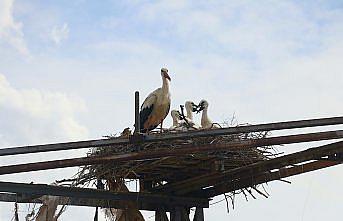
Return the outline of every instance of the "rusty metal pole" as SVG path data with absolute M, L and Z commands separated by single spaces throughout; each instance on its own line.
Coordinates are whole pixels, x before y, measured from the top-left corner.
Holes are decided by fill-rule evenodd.
M 178 156 L 214 151 L 225 150 L 235 150 L 258 147 L 269 145 L 276 145 L 296 143 L 343 138 L 343 131 L 330 131 L 328 132 L 320 132 L 316 133 L 292 135 L 257 139 L 246 140 L 237 142 L 232 142 L 225 144 L 216 144 L 192 146 L 186 145 L 184 147 L 173 150 L 154 151 L 134 152 L 118 155 L 98 157 L 90 157 L 72 158 L 60 160 L 46 161 L 32 163 L 20 164 L 4 166 L 0 166 L 0 175 L 34 171 L 52 169 L 71 167 L 79 166 L 100 164 L 112 162 L 122 162 L 132 160 L 142 160 L 165 157 Z M 328 152 L 328 155 L 343 152 L 343 141 L 328 145 L 329 147 L 319 148 L 322 153 Z M 333 153 L 328 151 L 328 148 L 332 148 L 336 150 Z
M 143 141 L 146 142 L 154 142 L 178 139 L 189 139 L 199 137 L 203 137 L 225 135 L 263 131 L 278 130 L 312 127 L 325 126 L 343 124 L 343 117 L 335 117 L 331 118 L 326 118 L 306 120 L 273 123 L 233 127 L 208 130 L 199 130 L 175 133 L 167 133 L 162 136 L 153 134 L 145 134 Z M 0 156 L 4 156 L 22 154 L 66 150 L 96 147 L 109 147 L 113 148 L 114 145 L 130 144 L 131 140 L 124 138 L 117 138 L 115 139 L 106 139 L 90 140 L 74 142 L 60 143 L 40 145 L 5 148 L 0 148 Z
M 140 133 L 140 117 L 139 108 L 140 104 L 139 97 L 139 93 L 137 90 L 135 93 L 135 129 L 134 133 L 135 135 Z

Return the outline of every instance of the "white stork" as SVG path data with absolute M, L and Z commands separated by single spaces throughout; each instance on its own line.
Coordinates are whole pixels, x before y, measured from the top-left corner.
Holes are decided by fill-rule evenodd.
M 162 83 L 162 87 L 157 89 L 149 94 L 147 98 L 144 101 L 141 107 L 140 116 L 140 128 L 141 132 L 145 133 L 150 131 L 156 128 L 160 123 L 162 131 L 163 121 L 169 113 L 171 100 L 170 97 L 169 86 L 169 82 L 171 79 L 166 68 L 161 68 Z
M 219 126 L 213 123 L 209 117 L 208 116 L 208 111 L 209 103 L 205 100 L 201 100 L 199 104 L 199 108 L 200 107 L 198 111 L 199 113 L 202 109 L 201 126 L 201 128 L 204 129 L 212 129 L 219 128 Z
M 169 130 L 184 131 L 197 129 L 200 127 L 196 125 L 195 126 L 194 122 L 186 117 L 185 117 L 186 119 L 182 118 L 182 117 L 181 113 L 177 110 L 172 110 L 171 113 L 171 115 L 173 119 L 173 124 L 169 129 Z M 186 121 L 187 120 L 187 123 Z
M 199 129 L 200 127 L 200 126 L 196 124 L 193 120 L 193 112 L 197 111 L 198 106 L 193 103 L 195 102 L 190 101 L 186 101 L 185 103 L 186 115 L 186 119 L 189 125 L 190 126 L 194 129 Z
M 192 122 L 193 120 L 193 111 L 194 113 L 197 109 L 197 106 L 193 103 L 195 102 L 190 101 L 186 101 L 185 103 L 186 115 L 187 119 L 191 120 Z
M 172 109 L 171 114 L 173 121 L 173 125 L 168 129 L 171 130 L 179 130 L 181 125 L 180 123 L 181 117 L 181 115 L 179 111 L 177 110 L 173 110 Z

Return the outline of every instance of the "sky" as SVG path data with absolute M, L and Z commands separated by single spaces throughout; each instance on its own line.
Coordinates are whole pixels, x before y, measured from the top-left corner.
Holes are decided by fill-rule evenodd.
M 312 118 L 341 116 L 343 108 L 342 84 L 343 80 L 343 1 L 338 0 L 290 1 L 190 1 L 182 0 L 166 1 L 108 0 L 100 1 L 78 0 L 71 1 L 33 0 L 0 0 L 0 148 L 15 146 L 93 139 L 119 132 L 124 128 L 133 125 L 134 107 L 134 91 L 139 90 L 142 97 L 161 85 L 160 67 L 168 67 L 171 77 L 172 108 L 176 108 L 187 100 L 199 101 L 204 98 L 210 102 L 209 114 L 215 122 L 229 121 L 234 114 L 239 123 L 262 123 Z M 237 221 L 252 219 L 313 221 L 327 219 L 337 220 L 343 207 L 342 199 L 343 191 L 342 165 L 327 169 L 290 178 L 291 185 L 279 182 L 269 183 L 267 190 L 271 195 L 269 199 L 260 198 L 247 202 L 242 198 L 238 198 L 234 209 L 227 215 L 225 203 L 218 203 L 205 210 L 206 221 L 225 220 Z M 0 181 L 47 183 L 73 175 L 77 168 L 63 169 L 1 176 Z M 0 165 L 83 156 L 88 150 L 75 150 L 63 152 L 33 154 L 26 156 L 1 157 Z M 69 207 L 60 220 L 92 220 L 94 208 Z M 13 204 L 0 203 L 0 220 L 9 221 L 13 218 Z M 280 151 L 290 152 L 321 145 L 321 142 L 280 147 Z M 20 216 L 24 216 L 27 207 L 22 204 Z M 151 214 L 145 213 L 148 220 L 153 220 Z M 170 125 L 172 120 L 168 117 L 166 125 Z

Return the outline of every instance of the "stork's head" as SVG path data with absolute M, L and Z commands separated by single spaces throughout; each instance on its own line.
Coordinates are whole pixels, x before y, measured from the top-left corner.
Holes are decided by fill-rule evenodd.
M 198 107 L 198 106 L 191 101 L 186 101 L 185 104 L 185 106 L 187 110 L 191 110 L 193 112 L 197 111 Z
M 164 78 L 169 80 L 170 82 L 171 80 L 171 79 L 168 73 L 168 69 L 166 68 L 162 68 L 161 71 L 161 76 Z
M 208 108 L 209 104 L 206 100 L 202 99 L 204 100 L 201 100 L 198 106 L 199 108 L 197 112 L 199 113 L 201 111 Z

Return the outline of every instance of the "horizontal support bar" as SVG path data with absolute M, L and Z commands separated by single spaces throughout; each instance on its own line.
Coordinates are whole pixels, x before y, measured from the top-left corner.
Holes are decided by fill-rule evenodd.
M 156 188 L 156 190 L 161 191 L 165 193 L 172 193 L 177 195 L 181 195 L 207 187 L 221 183 L 226 182 L 230 182 L 236 179 L 240 179 L 253 176 L 262 172 L 269 171 L 296 164 L 318 159 L 327 156 L 343 152 L 343 141 L 339 142 L 305 150 L 272 159 L 255 163 L 249 164 L 249 165 L 233 169 L 227 171 L 222 173 L 214 173 L 196 177 L 181 181 L 176 183 L 168 184 Z
M 240 141 L 235 141 L 224 144 L 214 144 L 194 146 L 185 146 L 172 150 L 164 150 L 144 152 L 144 151 L 118 155 L 98 157 L 88 157 L 74 158 L 61 160 L 47 161 L 32 163 L 4 166 L 0 167 L 0 175 L 34 171 L 62 168 L 96 164 L 102 164 L 112 162 L 118 162 L 140 160 L 152 159 L 171 156 L 183 156 L 183 155 L 222 150 L 233 150 L 266 146 L 315 141 L 334 139 L 343 138 L 343 129 L 338 131 L 334 131 L 313 133 L 293 135 L 266 138 L 256 139 L 251 139 Z
M 0 182 L 0 192 L 4 192 L 21 194 L 38 195 L 49 195 L 67 197 L 72 197 L 90 199 L 121 201 L 133 202 L 137 203 L 142 208 L 142 204 L 146 204 L 155 205 L 154 207 L 158 208 L 162 206 L 180 206 L 191 207 L 198 206 L 207 207 L 209 206 L 208 199 L 200 198 L 179 197 L 160 194 L 156 194 L 136 192 L 113 192 L 104 190 L 100 190 L 87 188 L 65 187 L 59 186 L 55 186 L 43 184 L 28 184 L 22 183 Z
M 210 188 L 208 188 L 198 193 L 200 195 L 208 197 L 212 197 L 223 194 L 229 192 L 249 187 L 268 182 L 301 174 L 338 165 L 343 163 L 342 162 L 323 160 L 316 161 L 299 165 L 296 165 L 290 168 L 282 168 L 277 171 L 273 172 L 268 172 L 243 179 L 233 181 L 229 183 L 220 184 Z
M 342 163 L 341 162 L 322 160 L 317 161 L 295 166 L 291 168 L 282 168 L 276 172 L 268 173 L 261 174 L 256 176 L 228 184 L 222 184 L 191 194 L 198 196 L 205 196 L 209 198 L 229 192 L 276 180 L 293 176 L 313 171 L 338 165 Z M 72 206 L 100 207 L 105 208 L 110 208 L 125 209 L 132 204 L 125 203 L 117 201 L 105 200 L 70 197 L 67 202 L 67 205 Z M 26 194 L 18 194 L 0 193 L 0 202 L 7 202 L 30 203 L 42 203 L 41 199 Z M 140 203 L 136 205 L 138 209 L 143 210 L 148 210 L 155 211 L 160 208 L 160 206 L 156 207 L 156 206 L 144 203 Z M 61 205 L 65 204 L 67 200 L 61 199 L 59 203 Z M 174 208 L 165 208 L 167 212 Z
M 61 205 L 88 207 L 114 208 L 117 209 L 125 209 L 132 208 L 141 210 L 154 211 L 160 209 L 160 205 L 152 204 L 141 202 L 136 202 L 118 201 L 98 199 L 79 198 L 75 197 L 67 197 L 67 199 L 63 197 L 63 198 L 59 199 L 58 204 Z M 35 203 L 42 204 L 43 202 L 36 196 L 24 194 L 24 195 L 20 194 L 6 193 L 0 193 L 0 202 L 5 202 L 30 203 Z M 173 207 L 165 207 L 164 209 L 168 212 L 173 210 Z
M 187 139 L 199 137 L 203 137 L 243 133 L 278 130 L 311 127 L 334 125 L 343 124 L 343 117 L 333 117 L 331 118 L 325 118 L 305 120 L 283 122 L 263 124 L 243 126 L 206 130 L 201 130 L 184 132 L 172 133 L 158 134 L 144 135 L 144 138 L 142 142 L 152 142 L 179 139 Z M 77 149 L 95 147 L 102 147 L 119 145 L 131 143 L 129 138 L 114 138 L 112 139 L 104 139 L 73 142 L 40 145 L 28 146 L 5 148 L 0 148 L 0 156 L 23 154 L 43 152 Z

